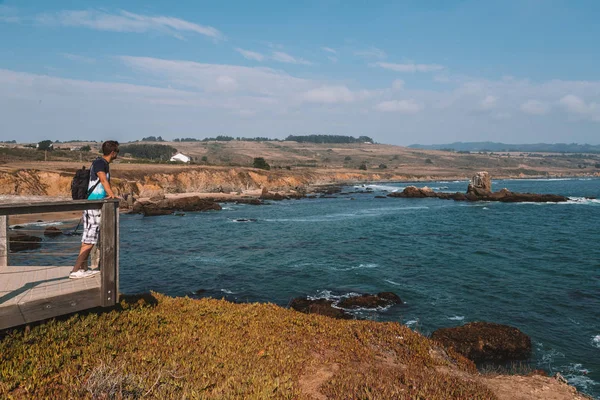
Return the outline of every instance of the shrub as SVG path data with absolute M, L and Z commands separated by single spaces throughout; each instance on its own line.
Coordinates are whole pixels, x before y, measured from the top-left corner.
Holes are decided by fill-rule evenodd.
M 379 165 L 379 169 L 386 169 L 387 167 L 387 165 L 382 163 L 380 164 Z
M 425 161 L 426 164 L 433 164 L 433 161 L 429 158 L 428 157 Z
M 256 168 L 267 170 L 270 170 L 270 166 L 263 157 L 255 157 L 253 161 L 253 167 Z
M 344 161 L 350 161 L 353 159 L 349 156 L 346 156 L 344 159 Z
M 84 152 L 87 152 L 91 151 L 91 147 L 88 145 L 86 145 L 80 148 L 80 150 Z
M 123 153 L 130 153 L 134 157 L 138 158 L 153 159 L 163 159 L 167 161 L 178 151 L 173 147 L 168 145 L 156 144 L 131 144 L 129 145 L 125 145 L 120 147 L 120 151 Z
M 45 150 L 52 150 L 53 148 L 53 142 L 50 140 L 43 140 L 45 141 L 40 141 L 38 144 L 37 149 L 42 151 Z
M 365 171 L 367 170 L 367 166 L 365 162 L 362 162 L 358 168 L 360 170 L 365 170 Z

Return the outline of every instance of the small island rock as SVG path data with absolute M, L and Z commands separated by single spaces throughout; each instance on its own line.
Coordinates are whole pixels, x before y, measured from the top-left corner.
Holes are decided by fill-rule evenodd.
M 485 322 L 472 322 L 459 327 L 447 328 L 442 328 L 433 332 L 431 338 L 439 342 L 447 348 L 451 348 L 459 353 L 475 362 L 490 361 L 501 362 L 506 361 L 527 359 L 531 353 L 531 339 L 525 334 L 518 329 L 510 326 Z

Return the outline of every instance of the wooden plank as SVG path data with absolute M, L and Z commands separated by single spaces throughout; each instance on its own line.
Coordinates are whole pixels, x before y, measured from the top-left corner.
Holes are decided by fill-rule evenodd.
M 15 303 L 8 306 L 4 306 L 0 307 L 0 330 L 1 330 L 21 325 L 26 323 L 26 322 L 21 313 L 18 305 Z
M 102 208 L 103 204 L 109 203 L 111 204 L 118 203 L 119 199 L 112 199 L 108 200 L 78 200 L 55 202 L 35 202 L 19 204 L 0 204 L 0 216 L 7 215 L 33 214 L 38 213 L 49 212 L 82 211 L 88 209 L 98 209 Z
M 9 242 L 8 237 L 8 216 L 0 216 L 0 268 L 8 265 Z
M 92 288 L 72 293 L 61 294 L 47 298 L 20 303 L 19 308 L 21 314 L 26 323 L 38 321 L 100 306 L 100 288 Z
M 102 209 L 100 232 L 100 247 L 101 254 L 100 259 L 101 281 L 101 304 L 105 307 L 115 305 L 117 300 L 116 285 L 116 261 L 118 256 L 117 252 L 118 248 L 116 244 L 117 235 L 116 234 L 118 208 L 118 203 L 105 203 Z

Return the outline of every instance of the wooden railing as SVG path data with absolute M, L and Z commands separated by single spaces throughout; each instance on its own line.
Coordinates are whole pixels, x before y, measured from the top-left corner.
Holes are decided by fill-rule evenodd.
M 106 307 L 115 305 L 118 300 L 119 273 L 119 219 L 118 200 L 99 200 L 95 201 L 77 200 L 71 201 L 0 205 L 0 329 L 49 318 L 99 306 Z M 84 210 L 101 210 L 100 236 L 98 245 L 100 273 L 100 283 L 97 283 L 98 277 L 69 280 L 68 274 L 78 255 L 73 253 L 73 264 L 64 266 L 43 267 L 11 265 L 10 239 L 9 226 L 10 216 L 16 215 L 80 211 Z M 54 267 L 52 279 L 37 279 L 33 276 Z M 36 295 L 27 296 L 25 292 L 37 290 Z M 20 257 L 28 257 L 28 254 L 21 254 Z M 48 286 L 42 293 L 41 288 Z M 36 253 L 31 252 L 31 259 Z

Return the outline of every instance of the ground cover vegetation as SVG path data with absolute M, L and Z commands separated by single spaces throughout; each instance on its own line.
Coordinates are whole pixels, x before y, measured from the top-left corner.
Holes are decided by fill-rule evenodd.
M 140 297 L 131 297 L 107 312 L 91 312 L 55 320 L 26 329 L 11 331 L 0 339 L 0 398 L 128 398 L 311 399 L 495 399 L 494 393 L 477 381 L 474 364 L 455 353 L 444 350 L 434 342 L 398 323 L 334 319 L 317 315 L 308 315 L 270 304 L 235 304 L 224 300 L 208 299 L 171 298 L 153 293 Z

